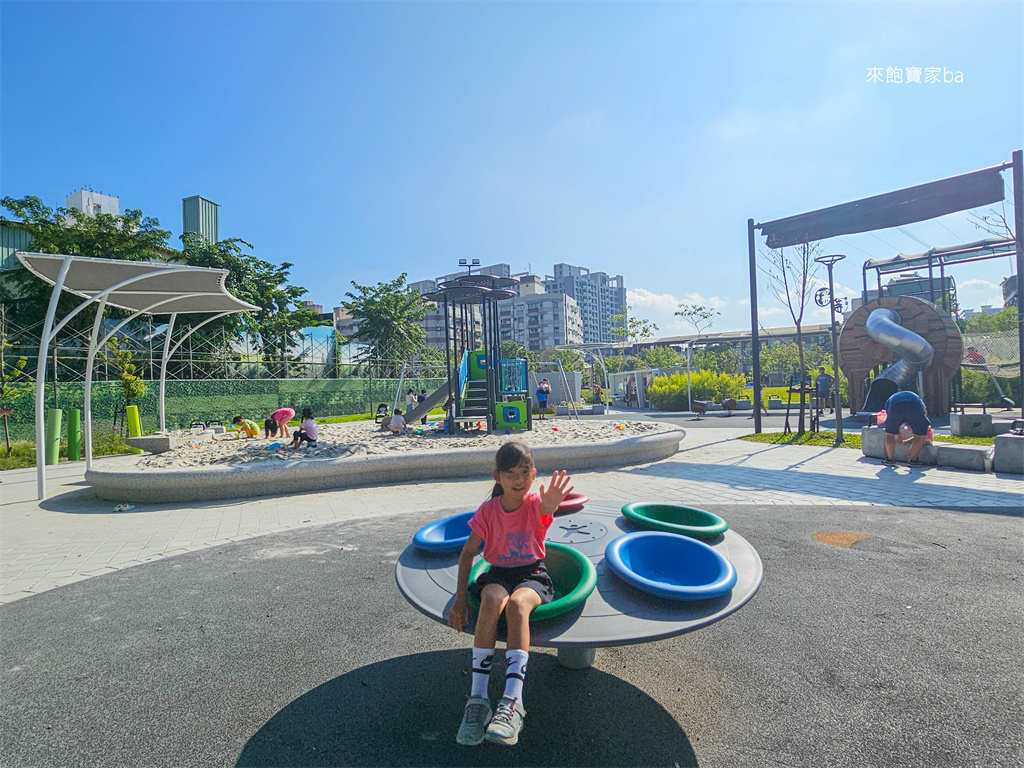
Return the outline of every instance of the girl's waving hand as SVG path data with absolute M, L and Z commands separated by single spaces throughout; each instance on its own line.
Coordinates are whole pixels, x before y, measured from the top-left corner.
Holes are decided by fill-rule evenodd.
M 551 480 L 548 486 L 541 485 L 539 491 L 541 502 L 541 510 L 544 514 L 553 515 L 558 506 L 573 489 L 571 485 L 571 477 L 564 470 L 552 474 Z

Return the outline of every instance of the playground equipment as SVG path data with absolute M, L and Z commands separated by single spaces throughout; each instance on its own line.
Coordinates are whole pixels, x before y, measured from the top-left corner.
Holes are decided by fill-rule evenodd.
M 558 506 L 553 516 L 560 516 L 573 513 L 580 511 L 589 500 L 589 497 L 583 494 L 574 492 L 568 494 Z
M 731 615 L 751 599 L 761 585 L 763 568 L 756 550 L 735 531 L 728 530 L 709 545 L 733 564 L 738 579 L 730 591 L 714 600 L 681 601 L 664 599 L 637 591 L 602 565 L 608 543 L 627 534 L 621 520 L 620 502 L 590 501 L 585 511 L 555 520 L 546 537 L 550 555 L 558 543 L 576 551 L 594 564 L 597 574 L 596 587 L 587 599 L 574 610 L 531 626 L 531 646 L 557 648 L 559 664 L 574 669 L 583 669 L 593 665 L 598 647 L 627 645 L 663 639 L 694 631 Z M 424 552 L 411 543 L 400 555 L 396 569 L 396 581 L 404 597 L 418 610 L 437 622 L 447 625 L 447 615 L 457 587 L 458 554 Z
M 889 396 L 901 389 L 915 389 L 920 393 L 932 415 L 945 417 L 950 411 L 950 381 L 959 369 L 963 350 L 961 334 L 952 317 L 932 302 L 909 296 L 884 296 L 859 306 L 845 323 L 839 337 L 841 368 L 849 383 L 850 407 L 857 414 L 870 414 L 881 410 Z M 869 385 L 868 378 L 872 370 L 877 373 Z
M 441 398 L 451 403 L 450 427 L 471 429 L 480 423 L 490 432 L 496 428 L 511 429 L 532 429 L 530 401 L 528 393 L 525 360 L 500 360 L 500 333 L 497 308 L 498 302 L 516 296 L 513 286 L 518 282 L 512 278 L 468 274 L 441 283 L 437 291 L 423 295 L 424 299 L 442 304 L 445 321 L 445 346 L 447 382 L 438 392 L 444 392 Z M 418 407 L 412 413 L 415 418 L 423 415 Z M 480 318 L 480 331 L 477 330 L 477 311 Z M 431 401 L 430 397 L 420 408 Z
M 728 531 L 728 525 L 724 519 L 707 511 L 679 504 L 634 502 L 622 506 L 622 513 L 631 522 L 640 527 L 645 529 L 672 533 L 694 538 L 713 540 Z
M 469 522 L 475 513 L 471 511 L 449 516 L 438 520 L 420 529 L 414 537 L 414 545 L 423 550 L 434 552 L 449 552 L 460 551 L 468 539 L 471 532 Z
M 609 544 L 605 552 L 605 558 L 611 570 L 627 583 L 645 592 L 671 600 L 704 600 L 719 597 L 729 592 L 737 583 L 737 572 L 728 559 L 703 542 L 673 533 L 646 531 L 633 533 L 617 538 Z
M 554 588 L 555 598 L 552 602 L 538 606 L 530 614 L 531 623 L 559 616 L 569 612 L 582 605 L 594 590 L 597 583 L 597 575 L 595 566 L 586 556 L 569 546 L 548 541 L 545 545 L 545 563 Z M 480 558 L 470 572 L 469 583 L 473 582 L 481 575 L 491 569 L 490 564 Z M 470 603 L 475 608 L 479 608 L 479 601 L 470 593 Z

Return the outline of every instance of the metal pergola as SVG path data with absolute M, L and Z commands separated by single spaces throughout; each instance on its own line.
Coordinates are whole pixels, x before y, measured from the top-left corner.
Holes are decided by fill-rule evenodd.
M 770 249 L 813 242 L 837 236 L 883 229 L 935 218 L 951 213 L 991 204 L 1006 199 L 1002 171 L 1012 171 L 1012 192 L 1014 208 L 1014 236 L 1004 241 L 984 241 L 956 247 L 975 250 L 975 255 L 998 251 L 998 255 L 1015 254 L 1017 295 L 1024 296 L 1024 152 L 1018 149 L 1012 152 L 1010 161 L 961 175 L 763 223 L 748 218 L 747 227 L 754 398 L 757 404 L 761 399 L 757 294 L 757 271 L 755 233 L 759 229 Z M 885 260 L 892 271 L 907 267 L 908 260 L 916 260 L 922 265 L 935 263 L 937 255 L 927 253 L 907 258 L 898 266 L 891 260 Z M 1018 315 L 1019 354 L 1024 358 L 1024 311 Z M 761 433 L 760 409 L 754 408 L 755 433 Z M 956 261 L 967 261 L 970 254 L 965 252 Z
M 125 325 L 145 314 L 170 315 L 161 359 L 159 405 L 161 430 L 165 429 L 165 401 L 167 360 L 193 332 L 217 319 L 235 313 L 259 310 L 256 306 L 236 298 L 225 289 L 228 271 L 176 264 L 103 259 L 80 256 L 19 252 L 15 255 L 29 271 L 53 287 L 41 333 L 36 378 L 35 418 L 37 453 L 37 499 L 46 499 L 45 428 L 44 390 L 49 346 L 68 323 L 90 305 L 97 305 L 86 361 L 84 400 L 84 434 L 87 470 L 92 468 L 92 439 L 91 390 L 93 366 L 97 352 Z M 210 314 L 209 318 L 193 326 L 172 345 L 172 339 L 175 322 L 179 314 Z M 63 290 L 86 299 L 55 324 L 57 306 Z M 132 313 L 106 333 L 100 335 L 106 306 L 118 307 Z

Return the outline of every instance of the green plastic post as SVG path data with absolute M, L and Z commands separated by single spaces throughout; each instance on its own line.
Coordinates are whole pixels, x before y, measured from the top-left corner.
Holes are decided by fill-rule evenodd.
M 58 464 L 63 411 L 59 409 L 48 408 L 45 429 L 45 463 L 48 465 L 54 465 Z
M 133 405 L 126 408 L 128 432 L 129 437 L 142 437 L 141 422 L 138 407 Z M 131 453 L 144 453 L 143 449 L 139 448 L 133 448 Z
M 71 409 L 68 414 L 68 444 L 67 455 L 69 461 L 77 461 L 81 459 L 81 411 L 77 409 Z

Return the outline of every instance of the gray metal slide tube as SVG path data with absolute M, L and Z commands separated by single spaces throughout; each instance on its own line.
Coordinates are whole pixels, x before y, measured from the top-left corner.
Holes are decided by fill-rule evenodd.
M 898 312 L 885 308 L 880 308 L 871 312 L 866 324 L 866 329 L 873 340 L 893 350 L 900 359 L 877 377 L 892 380 L 902 389 L 915 380 L 917 374 L 930 366 L 934 356 L 934 349 L 923 337 L 903 327 Z

